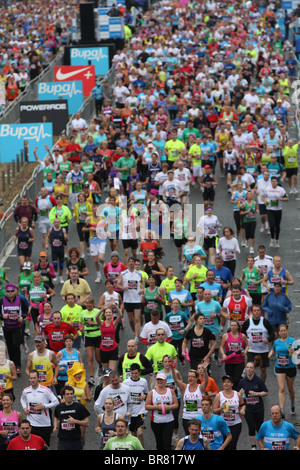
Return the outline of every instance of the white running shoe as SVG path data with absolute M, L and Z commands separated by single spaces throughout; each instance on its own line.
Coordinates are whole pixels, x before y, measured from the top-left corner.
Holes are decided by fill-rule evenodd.
M 275 240 L 273 239 L 271 239 L 270 243 L 270 247 L 275 247 Z
M 277 248 L 281 247 L 280 246 L 278 239 L 277 241 L 276 239 L 274 247 L 275 246 Z
M 101 279 L 102 281 L 101 276 L 97 276 L 96 280 L 95 278 L 95 283 L 101 283 Z

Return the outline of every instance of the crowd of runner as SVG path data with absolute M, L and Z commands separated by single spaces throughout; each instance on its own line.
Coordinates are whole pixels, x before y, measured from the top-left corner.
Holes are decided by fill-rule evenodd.
M 39 1 L 24 1 L 13 2 L 9 1 L 2 2 L 0 8 L 1 19 L 0 28 L 0 111 L 3 112 L 9 103 L 13 102 L 27 87 L 30 81 L 36 78 L 50 63 L 55 57 L 59 50 L 70 43 L 71 31 L 71 19 L 77 7 L 76 2 L 71 5 L 63 0 L 51 3 L 51 7 Z
M 138 26 L 123 49 L 117 51 L 113 59 L 116 83 L 98 83 L 93 91 L 97 114 L 88 122 L 77 113 L 72 122 L 72 135 L 63 134 L 43 161 L 34 150 L 34 157 L 43 170 L 43 185 L 34 202 L 24 196 L 13 212 L 17 228 L 14 236 L 20 268 L 18 279 L 11 279 L 4 268 L 0 268 L 2 343 L 0 349 L 1 408 L 0 413 L 0 449 L 49 448 L 52 433 L 58 433 L 58 449 L 83 449 L 92 405 L 97 416 L 96 433 L 100 435 L 100 450 L 145 449 L 143 427 L 148 411 L 157 450 L 237 449 L 243 421 L 248 425 L 249 448 L 288 449 L 290 437 L 296 441 L 294 449 L 300 449 L 300 433 L 284 418 L 287 413 L 295 414 L 294 382 L 297 372 L 298 344 L 289 331 L 292 306 L 287 287 L 295 282 L 280 255 L 279 242 L 282 214 L 291 194 L 297 194 L 298 143 L 291 139 L 290 89 L 297 72 L 288 36 L 278 26 L 279 4 L 235 1 L 186 3 L 165 0 L 137 16 Z M 274 369 L 278 385 L 278 405 L 271 408 L 271 421 L 266 418 L 263 398 L 268 395 L 267 373 L 272 355 L 276 356 Z M 233 207 L 232 223 L 227 223 L 214 209 L 215 196 Z M 192 199 L 204 208 L 194 234 L 189 206 Z M 14 394 L 14 382 L 27 373 L 30 382 L 19 397 Z M 173 240 L 177 262 L 173 266 L 165 249 L 164 239 Z M 224 369 L 221 385 L 217 383 L 210 368 L 213 362 Z M 124 346 L 121 335 L 126 315 L 132 337 Z M 256 229 L 266 234 L 266 245 L 255 243 Z M 241 273 L 236 262 L 242 254 L 249 253 Z M 56 311 L 54 307 L 55 296 L 60 297 L 64 306 Z M 28 354 L 26 370 L 21 371 L 21 355 Z M 27 343 L 32 335 L 36 349 L 30 352 Z M 14 400 L 20 401 L 24 412 L 15 411 Z M 226 178 L 225 194 L 217 185 Z M 102 288 L 100 298 L 95 293 L 94 283 Z M 187 367 L 187 384 L 180 373 Z M 87 257 L 91 257 L 93 269 L 88 268 Z M 286 405 L 286 386 L 291 403 Z M 43 246 L 37 257 L 36 245 Z

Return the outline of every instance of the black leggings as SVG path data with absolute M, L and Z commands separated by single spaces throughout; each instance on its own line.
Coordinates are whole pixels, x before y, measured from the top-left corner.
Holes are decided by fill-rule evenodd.
M 279 240 L 280 229 L 280 225 L 282 216 L 282 211 L 280 210 L 268 210 L 267 212 L 269 224 L 270 231 L 271 235 L 271 239 Z
M 173 433 L 174 425 L 174 419 L 173 421 L 166 423 L 156 423 L 151 421 L 151 428 L 154 434 L 156 442 L 156 449 L 159 450 L 171 450 L 172 437 Z
M 237 445 L 239 437 L 241 433 L 242 427 L 242 423 L 239 423 L 235 425 L 229 427 L 232 437 L 232 439 L 226 447 L 225 451 L 226 450 L 237 450 Z
M 231 260 L 229 261 L 224 261 L 223 266 L 228 268 L 231 272 L 233 277 L 235 274 L 236 264 L 236 260 Z
M 245 362 L 235 364 L 225 363 L 225 371 L 227 375 L 231 376 L 234 382 L 233 389 L 236 390 L 242 377 L 242 374 L 244 370 L 245 364 Z
M 7 328 L 3 327 L 3 332 L 9 358 L 14 363 L 17 368 L 21 368 L 21 353 L 20 346 L 22 343 L 22 326 L 15 328 Z
M 257 412 L 248 412 L 246 411 L 245 415 L 245 419 L 247 423 L 248 427 L 248 432 L 249 436 L 255 436 L 264 421 L 264 410 Z

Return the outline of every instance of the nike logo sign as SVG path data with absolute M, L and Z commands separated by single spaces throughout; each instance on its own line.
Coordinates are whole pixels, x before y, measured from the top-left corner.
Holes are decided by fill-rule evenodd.
M 67 73 L 63 73 L 61 70 L 61 68 L 59 69 L 58 70 L 56 74 L 56 79 L 60 81 L 68 80 L 72 77 L 74 77 L 74 76 L 84 72 L 84 71 L 89 69 L 90 66 L 83 68 L 80 70 L 75 70 Z

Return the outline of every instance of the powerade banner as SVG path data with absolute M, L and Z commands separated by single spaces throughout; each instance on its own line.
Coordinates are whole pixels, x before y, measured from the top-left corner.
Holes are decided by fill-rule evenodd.
M 70 115 L 76 113 L 83 104 L 83 92 L 82 81 L 68 81 L 66 82 L 42 82 L 38 84 L 38 101 L 44 101 L 66 99 L 68 102 L 68 110 Z
M 70 47 L 70 65 L 95 65 L 95 70 L 96 76 L 103 76 L 107 74 L 109 70 L 109 47 L 92 47 L 84 48 Z
M 61 134 L 65 129 L 69 120 L 68 104 L 67 100 L 53 100 L 44 102 L 36 101 L 22 101 L 20 104 L 20 123 L 47 122 L 51 122 L 53 125 L 53 134 L 57 136 Z
M 45 145 L 51 149 L 53 145 L 53 127 L 52 123 L 30 123 L 26 124 L 4 124 L 0 125 L 0 162 L 2 163 L 16 160 L 16 155 L 20 155 L 21 150 L 24 150 L 24 145 L 28 145 L 28 149 L 29 161 L 35 161 L 33 154 L 33 149 L 37 146 L 37 154 L 40 159 L 43 160 L 47 153 L 45 149 Z

